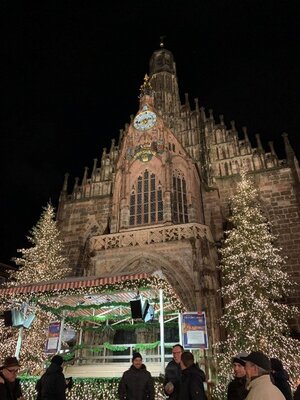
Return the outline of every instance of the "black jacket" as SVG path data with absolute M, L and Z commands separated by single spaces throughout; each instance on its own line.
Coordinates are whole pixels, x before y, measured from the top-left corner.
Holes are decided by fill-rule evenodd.
M 245 376 L 241 378 L 235 378 L 229 383 L 227 393 L 227 400 L 245 400 L 248 394 L 248 390 L 246 388 L 246 376 Z
M 143 363 L 142 366 L 139 370 L 132 365 L 129 370 L 125 371 L 120 381 L 118 389 L 119 399 L 122 400 L 154 400 L 155 393 L 154 392 L 154 383 L 151 374 L 146 369 L 145 365 Z
M 179 398 L 179 400 L 205 400 L 206 398 L 203 382 L 203 372 L 194 364 L 189 367 L 183 370 L 182 369 L 181 384 Z
M 174 390 L 172 394 L 169 395 L 169 399 L 176 400 L 180 399 L 179 398 L 180 385 L 181 377 L 181 371 L 180 364 L 178 364 L 173 360 L 171 360 L 168 364 L 165 370 L 164 388 L 168 382 L 172 382 L 174 386 Z
M 293 398 L 291 388 L 289 383 L 287 379 L 287 375 L 286 375 L 285 371 L 275 371 L 277 372 L 272 372 L 273 383 L 275 384 L 285 397 L 286 400 L 293 400 Z
M 0 375 L 1 377 L 4 381 L 4 383 L 0 383 L 0 400 L 16 400 L 21 397 L 22 397 L 22 393 L 19 379 L 17 379 L 12 383 L 6 380 L 0 370 Z
M 38 400 L 66 400 L 66 393 L 65 395 L 66 387 L 66 383 L 64 375 L 62 371 L 62 367 L 52 362 L 46 371 L 39 380 L 36 385 L 36 389 L 38 393 Z

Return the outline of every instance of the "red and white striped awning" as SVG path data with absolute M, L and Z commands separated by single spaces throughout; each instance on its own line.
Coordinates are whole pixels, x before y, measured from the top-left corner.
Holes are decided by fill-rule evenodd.
M 70 278 L 63 280 L 48 282 L 43 282 L 26 285 L 18 286 L 14 286 L 6 288 L 0 288 L 0 297 L 4 297 L 17 294 L 38 293 L 72 289 L 94 287 L 98 287 L 109 284 L 114 284 L 118 283 L 122 281 L 132 280 L 137 280 L 149 278 L 149 275 L 145 273 L 139 273 L 141 274 L 125 275 L 118 276 L 100 277 L 90 277 Z

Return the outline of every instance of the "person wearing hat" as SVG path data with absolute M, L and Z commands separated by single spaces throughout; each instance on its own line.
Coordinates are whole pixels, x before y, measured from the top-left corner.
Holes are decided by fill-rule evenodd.
M 249 394 L 247 395 L 246 400 L 286 400 L 281 392 L 272 382 L 270 376 L 271 366 L 270 359 L 263 353 L 259 351 L 253 351 L 246 357 L 241 357 L 245 362 L 245 367 L 248 384 L 247 389 L 249 390 Z
M 229 384 L 227 390 L 227 400 L 242 400 L 246 399 L 248 392 L 246 388 L 246 380 L 245 361 L 241 359 L 242 356 L 246 357 L 248 353 L 242 352 L 233 357 L 232 362 L 233 368 L 234 378 Z
M 140 353 L 137 352 L 133 354 L 131 367 L 126 371 L 124 372 L 119 384 L 118 390 L 119 400 L 154 400 L 155 394 L 154 389 L 154 385 L 153 380 L 151 374 L 147 371 L 145 366 L 142 362 L 142 357 Z
M 42 376 L 38 381 L 36 385 L 36 389 L 38 393 L 37 400 L 66 400 L 66 388 L 68 387 L 68 383 L 64 377 L 62 365 L 64 361 L 60 355 L 56 355 L 52 357 L 50 365 Z
M 23 400 L 23 398 L 19 379 L 17 379 L 17 374 L 20 368 L 19 360 L 15 357 L 6 357 L 0 369 L 0 400 Z

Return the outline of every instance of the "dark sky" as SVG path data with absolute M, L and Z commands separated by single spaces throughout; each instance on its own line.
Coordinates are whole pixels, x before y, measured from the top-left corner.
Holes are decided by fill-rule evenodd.
M 300 141 L 297 136 L 300 124 L 300 46 L 299 33 L 300 7 L 298 1 L 241 0 L 131 1 L 44 1 L 18 9 L 13 2 L 3 1 L 1 13 L 5 20 L 1 44 L 1 73 L 0 77 L 1 99 L 1 186 L 0 207 L 1 213 L 0 262 L 9 263 L 10 258 L 17 255 L 17 248 L 27 246 L 26 235 L 36 222 L 50 197 L 56 207 L 65 172 L 70 172 L 70 187 L 76 176 L 82 177 L 84 166 L 92 167 L 93 159 L 101 156 L 103 147 L 110 147 L 112 137 L 118 138 L 119 131 L 137 110 L 139 89 L 153 51 L 158 49 L 160 35 L 166 35 L 165 47 L 173 52 L 176 62 L 181 98 L 188 91 L 192 105 L 194 97 L 198 97 L 200 105 L 213 110 L 217 121 L 219 114 L 224 114 L 226 125 L 234 118 L 238 130 L 247 125 L 251 140 L 259 132 L 266 150 L 268 140 L 274 140 L 278 156 L 284 158 L 281 134 L 286 131 L 298 156 L 300 155 Z

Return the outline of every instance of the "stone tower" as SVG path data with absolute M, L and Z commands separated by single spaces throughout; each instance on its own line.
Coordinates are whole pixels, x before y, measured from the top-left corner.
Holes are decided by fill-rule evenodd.
M 274 233 L 278 235 L 278 244 L 288 258 L 286 267 L 294 279 L 299 281 L 300 269 L 300 224 L 299 205 L 300 201 L 299 164 L 285 133 L 283 137 L 287 160 L 279 160 L 271 142 L 269 152 L 264 150 L 257 134 L 257 147 L 252 147 L 245 127 L 241 140 L 233 122 L 227 128 L 221 115 L 216 123 L 211 109 L 208 115 L 195 98 L 193 109 L 186 93 L 184 105 L 180 101 L 174 56 L 161 44 L 161 48 L 152 54 L 149 73 L 140 89 L 140 100 L 136 114 L 120 133 L 118 143 L 113 139 L 110 150 L 104 149 L 100 162 L 95 158 L 91 173 L 85 168 L 81 183 L 77 177 L 72 192 L 68 193 L 68 176 L 66 175 L 60 198 L 58 220 L 76 275 L 105 276 L 132 273 L 162 271 L 190 311 L 207 310 L 209 335 L 214 342 L 218 335 L 217 322 L 221 312 L 221 305 L 217 292 L 219 279 L 216 267 L 218 263 L 217 248 L 223 236 L 229 211 L 228 201 L 234 190 L 241 166 L 251 172 L 260 191 L 261 201 L 267 217 L 273 224 Z M 292 304 L 299 304 L 299 293 L 289 300 Z M 300 325 L 295 320 L 294 327 L 295 334 L 299 332 Z

